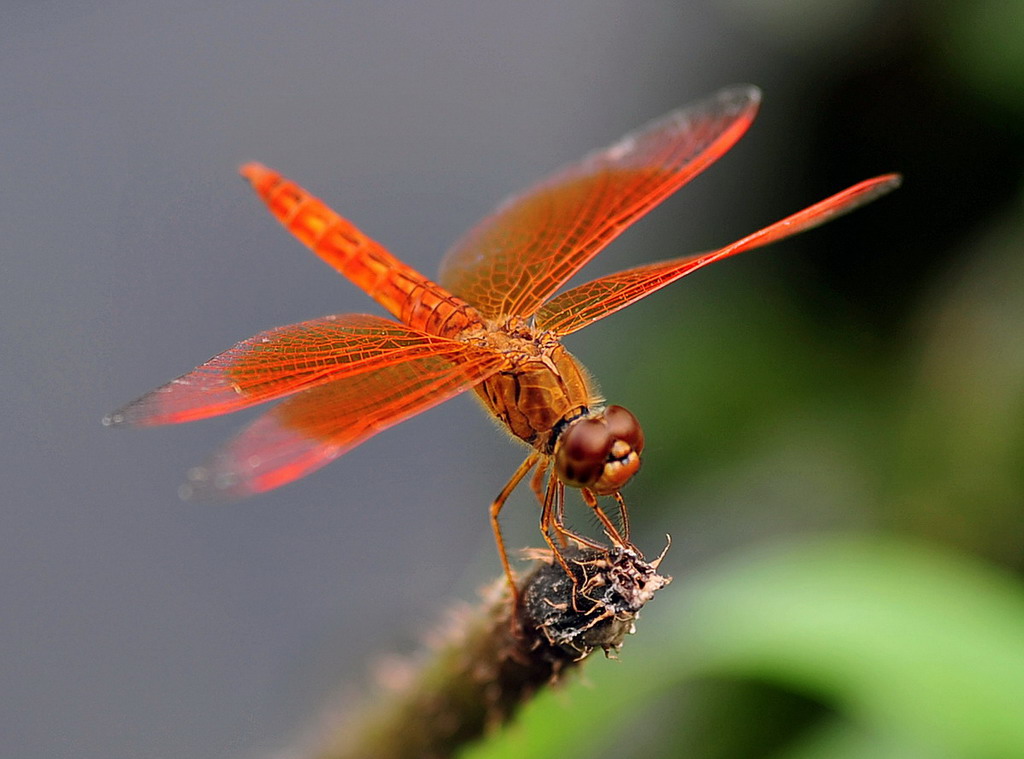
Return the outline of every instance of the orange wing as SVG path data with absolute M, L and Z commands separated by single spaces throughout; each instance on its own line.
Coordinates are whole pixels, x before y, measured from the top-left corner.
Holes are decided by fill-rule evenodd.
M 373 371 L 354 375 L 309 389 L 283 402 L 250 425 L 211 458 L 206 465 L 194 469 L 182 493 L 183 497 L 221 499 L 243 497 L 275 488 L 299 478 L 325 465 L 379 432 L 471 388 L 503 367 L 506 360 L 498 354 L 465 346 L 466 350 L 455 363 L 437 355 L 420 356 Z
M 529 316 L 568 279 L 632 223 L 719 158 L 742 136 L 754 118 L 761 97 L 758 89 L 749 85 L 724 90 L 708 99 L 673 112 L 551 176 L 524 194 L 505 201 L 495 212 L 466 234 L 448 253 L 442 265 L 440 281 L 449 291 L 470 303 L 485 316 L 496 317 L 505 314 Z
M 536 327 L 562 335 L 571 333 L 611 314 L 696 270 L 721 259 L 763 246 L 814 227 L 873 200 L 899 186 L 901 179 L 898 175 L 889 174 L 864 181 L 714 252 L 647 265 L 603 277 L 569 290 L 546 303 L 537 314 Z
M 367 315 L 349 314 L 326 317 L 266 331 L 238 344 L 188 373 L 145 395 L 106 417 L 104 423 L 110 425 L 152 425 L 190 421 L 231 412 L 342 378 L 385 369 L 393 365 L 416 360 L 444 360 L 453 364 L 466 361 L 472 366 L 487 358 L 480 349 L 455 341 L 426 334 L 384 318 Z

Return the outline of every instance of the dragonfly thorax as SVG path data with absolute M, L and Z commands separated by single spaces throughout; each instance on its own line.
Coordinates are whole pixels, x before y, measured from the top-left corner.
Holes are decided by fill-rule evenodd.
M 509 365 L 477 386 L 476 391 L 485 406 L 513 435 L 545 455 L 552 455 L 559 432 L 565 428 L 567 421 L 589 414 L 591 409 L 601 407 L 602 399 L 594 387 L 586 370 L 552 335 L 520 325 L 505 325 L 463 338 L 504 354 Z

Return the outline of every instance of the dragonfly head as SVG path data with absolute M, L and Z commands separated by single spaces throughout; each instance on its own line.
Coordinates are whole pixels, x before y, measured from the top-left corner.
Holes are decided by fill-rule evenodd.
M 612 405 L 595 415 L 582 417 L 570 423 L 559 437 L 554 452 L 555 470 L 560 480 L 568 485 L 588 488 L 601 495 L 618 491 L 638 471 L 644 439 L 639 423 L 632 413 L 620 406 Z

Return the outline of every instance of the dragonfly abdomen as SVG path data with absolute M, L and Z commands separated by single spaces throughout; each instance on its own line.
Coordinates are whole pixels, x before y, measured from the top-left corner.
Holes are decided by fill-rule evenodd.
M 278 221 L 316 254 L 407 325 L 435 334 L 451 335 L 479 322 L 479 317 L 470 306 L 392 255 L 379 243 L 366 235 L 300 186 L 261 164 L 251 163 L 242 167 L 241 171 Z

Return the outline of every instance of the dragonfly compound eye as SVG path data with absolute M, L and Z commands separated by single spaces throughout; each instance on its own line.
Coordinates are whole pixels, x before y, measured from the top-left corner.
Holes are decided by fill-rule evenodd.
M 565 483 L 573 486 L 584 487 L 590 486 L 600 478 L 613 443 L 608 427 L 602 419 L 580 419 L 565 429 L 555 454 L 555 465 L 558 476 Z
M 611 442 L 608 455 L 599 477 L 589 487 L 595 492 L 602 495 L 614 493 L 621 489 L 640 468 L 640 456 L 644 443 L 643 433 L 637 420 L 632 413 L 620 406 L 612 405 L 605 410 L 604 420 Z
M 606 423 L 613 441 L 623 441 L 629 445 L 630 450 L 640 453 L 644 446 L 644 438 L 642 430 L 638 421 L 632 413 L 623 407 L 614 404 L 606 409 L 605 414 Z

